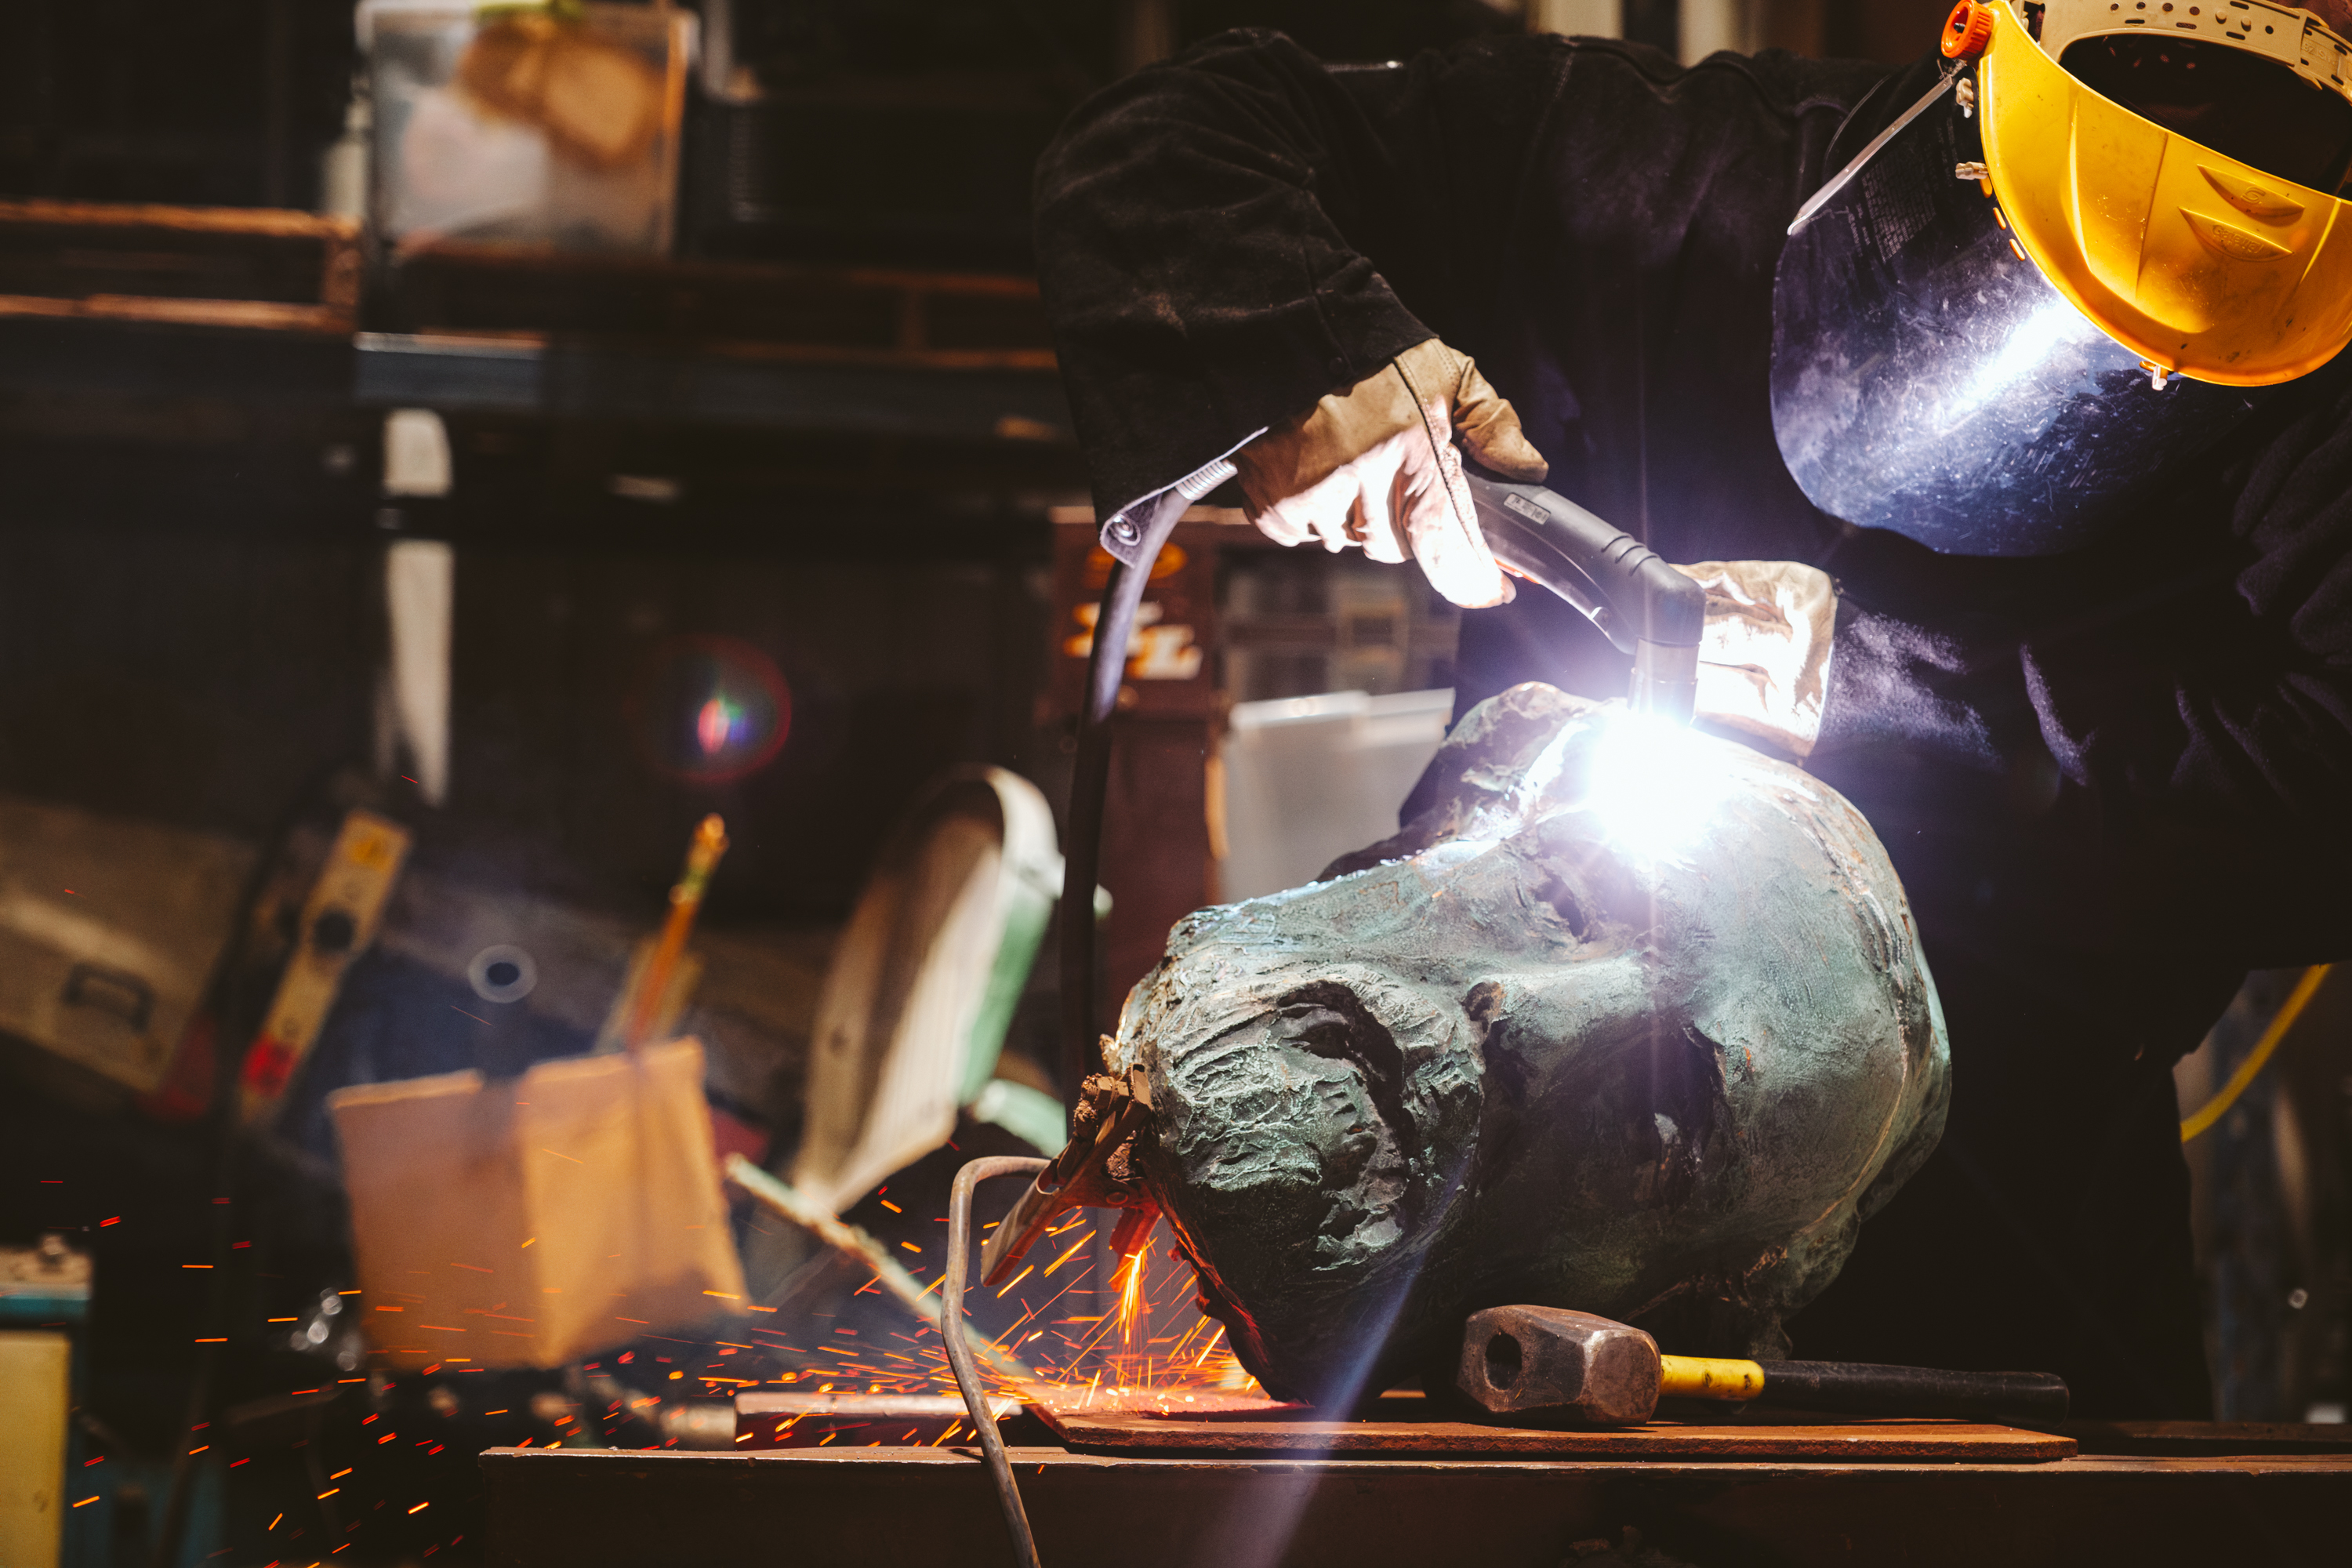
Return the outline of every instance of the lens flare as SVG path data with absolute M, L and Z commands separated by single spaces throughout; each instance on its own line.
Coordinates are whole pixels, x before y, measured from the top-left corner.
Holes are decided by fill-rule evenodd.
M 705 756 L 717 756 L 748 727 L 744 711 L 722 695 L 713 695 L 705 702 L 697 718 L 696 735 Z
M 1635 856 L 1653 860 L 1672 859 L 1695 841 L 1727 799 L 1731 783 L 1720 746 L 1686 728 L 1653 715 L 1619 710 L 1607 714 L 1592 757 L 1588 800 L 1613 842 Z
M 724 783 L 747 776 L 775 760 L 789 731 L 792 710 L 791 693 L 772 658 L 737 639 L 703 637 L 677 639 L 660 647 L 639 679 L 630 702 L 632 722 L 647 760 L 671 777 L 701 784 Z

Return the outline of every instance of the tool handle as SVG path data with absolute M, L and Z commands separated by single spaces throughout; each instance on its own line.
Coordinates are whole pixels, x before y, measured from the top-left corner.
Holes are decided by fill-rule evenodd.
M 1761 1363 L 1764 1374 L 1763 1397 L 1775 1404 L 1844 1413 L 1922 1417 L 1952 1417 L 2047 1425 L 2065 1419 L 2070 1394 L 2064 1382 L 2053 1374 L 2027 1372 L 1971 1372 L 1841 1363 L 1776 1362 Z
M 1547 588 L 1584 614 L 1622 652 L 1633 654 L 1641 642 L 1672 647 L 1696 647 L 1705 621 L 1705 591 L 1631 536 L 1544 486 L 1504 481 L 1472 471 L 1465 474 L 1481 528 L 1496 560 L 1514 574 Z
M 647 1044 L 701 903 L 709 879 L 729 844 L 721 816 L 712 813 L 702 819 L 691 842 L 681 878 L 669 893 L 670 909 L 660 940 L 643 974 L 624 1032 L 624 1044 L 633 1054 Z
M 1760 1397 L 1764 1388 L 1764 1371 L 1760 1363 L 1744 1360 L 1689 1357 L 1661 1353 L 1658 1358 L 1660 1373 L 1660 1398 L 1693 1398 L 1746 1402 Z

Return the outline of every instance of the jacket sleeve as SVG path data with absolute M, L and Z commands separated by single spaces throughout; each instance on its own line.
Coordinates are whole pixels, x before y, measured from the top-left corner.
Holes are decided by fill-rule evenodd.
M 2054 952 L 2179 952 L 2260 968 L 2333 960 L 2352 947 L 2352 374 L 2321 371 L 2259 436 L 2141 510 L 2130 533 L 2084 555 L 2028 604 L 2003 600 L 2003 567 L 1992 562 L 1956 590 L 1985 599 L 1985 636 L 1930 636 L 1868 602 L 1843 606 L 1818 771 L 1863 803 L 1884 834 L 1952 837 L 1954 853 L 1933 858 L 1971 885 L 1942 891 L 2047 935 Z M 1874 811 L 1864 797 L 1894 790 L 1903 805 Z M 2037 891 L 2012 907 L 2007 889 Z
M 1327 393 L 1362 379 L 1401 351 L 1443 331 L 1405 302 L 1443 298 L 1446 247 L 1460 244 L 1465 199 L 1442 174 L 1447 142 L 1470 132 L 1450 120 L 1437 79 L 1460 79 L 1459 63 L 1431 57 L 1408 67 L 1329 68 L 1277 33 L 1231 32 L 1120 81 L 1079 109 L 1039 163 L 1035 188 L 1035 242 L 1044 294 L 1099 510 L 1105 513 L 1164 487 L 1265 426 L 1297 414 Z M 1519 101 L 1542 92 L 1557 68 L 1556 55 L 1517 47 L 1486 67 L 1510 75 Z M 1500 158 L 1524 158 L 1526 119 Z
M 2028 683 L 2061 769 L 2111 795 L 2127 792 L 2163 798 L 2168 818 L 2228 823 L 2215 842 L 2225 861 L 2199 864 L 2213 920 L 2261 935 L 2264 947 L 2249 958 L 2256 965 L 2333 961 L 2352 949 L 2352 381 L 2342 363 L 2315 376 L 2312 397 L 2236 472 L 2232 530 L 2248 552 L 2178 637 L 2151 624 L 2138 637 L 2136 679 L 2116 675 L 2115 659 L 2097 648 L 2027 647 Z M 2145 719 L 2113 724 L 2116 743 L 2107 742 L 2107 709 Z

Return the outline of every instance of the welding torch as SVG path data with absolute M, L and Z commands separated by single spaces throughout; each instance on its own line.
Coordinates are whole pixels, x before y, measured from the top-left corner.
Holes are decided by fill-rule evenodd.
M 1465 477 L 1479 526 L 1497 563 L 1510 574 L 1549 590 L 1579 611 L 1632 660 L 1628 708 L 1679 727 L 1692 722 L 1706 595 L 1701 586 L 1630 536 L 1546 487 L 1500 479 L 1465 464 Z M 1102 527 L 1099 543 L 1114 561 L 1096 617 L 1078 726 L 1060 908 L 1062 1082 L 1068 1103 L 1080 1105 L 1097 1065 L 1094 903 L 1110 753 L 1109 722 L 1126 670 L 1128 647 L 1151 568 L 1184 511 L 1237 472 L 1228 457 L 1205 466 L 1157 496 L 1116 514 Z M 1099 1197 L 1095 1171 L 1134 1129 L 1124 1120 L 1101 1124 L 1087 1148 L 1070 1147 L 1036 1178 L 987 1247 L 985 1265 L 991 1282 L 1004 1276 L 1054 1216 Z M 1139 1209 L 1129 1217 L 1148 1226 L 1150 1214 Z
M 1630 536 L 1544 486 L 1502 480 L 1473 470 L 1466 475 L 1479 525 L 1496 561 L 1507 573 L 1547 589 L 1585 616 L 1620 650 L 1634 658 L 1626 701 L 1631 710 L 1686 726 L 1694 716 L 1699 646 L 1706 603 L 1704 589 Z
M 1465 477 L 1479 526 L 1498 563 L 1512 575 L 1543 587 L 1573 606 L 1633 661 L 1627 696 L 1628 708 L 1683 726 L 1693 721 L 1705 590 L 1633 538 L 1545 486 L 1503 480 L 1465 463 Z M 1097 615 L 1077 731 L 1077 749 L 1065 845 L 1067 860 L 1060 910 L 1062 1088 L 1074 1105 L 1094 1064 L 1097 1026 L 1094 906 L 1110 753 L 1109 719 L 1115 710 L 1141 595 L 1158 555 L 1185 510 L 1237 472 L 1228 455 L 1199 469 L 1158 495 L 1114 515 L 1103 525 L 1099 543 L 1114 561 Z

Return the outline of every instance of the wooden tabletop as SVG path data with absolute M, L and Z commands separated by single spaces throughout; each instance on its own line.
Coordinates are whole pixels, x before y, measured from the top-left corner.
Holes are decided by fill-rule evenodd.
M 1046 1568 L 1286 1564 L 1298 1568 L 1435 1568 L 1465 1562 L 1489 1568 L 1562 1568 L 1636 1530 L 1645 1548 L 1696 1568 L 1753 1563 L 1948 1565 L 2333 1563 L 2344 1561 L 2344 1521 L 2352 1518 L 2352 1458 L 2341 1432 L 2139 1424 L 2113 1426 L 2109 1440 L 2168 1451 L 2099 1455 L 2077 1426 L 2078 1456 L 2045 1463 L 1801 1458 L 1357 1456 L 1151 1457 L 1024 1447 L 1009 1450 Z M 481 1458 L 492 1513 L 491 1560 L 518 1568 L 644 1568 L 652 1563 L 995 1563 L 1012 1560 L 986 1475 L 974 1450 L 833 1447 L 759 1454 L 492 1449 Z M 2250 1452 L 2180 1453 L 2200 1447 Z

